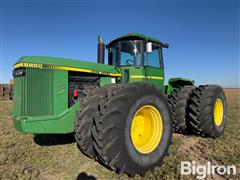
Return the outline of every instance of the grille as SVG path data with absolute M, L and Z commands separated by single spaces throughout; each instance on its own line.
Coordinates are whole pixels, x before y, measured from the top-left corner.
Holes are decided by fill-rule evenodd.
M 35 116 L 52 115 L 53 113 L 53 70 L 43 69 L 26 68 L 26 70 L 24 76 L 16 77 L 15 76 L 14 83 L 14 114 L 17 116 Z

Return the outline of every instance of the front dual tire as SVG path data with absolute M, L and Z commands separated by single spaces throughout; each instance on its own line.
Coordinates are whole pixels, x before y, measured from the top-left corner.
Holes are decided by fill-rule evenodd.
M 92 115 L 91 138 L 94 155 L 99 162 L 115 172 L 128 174 L 129 176 L 133 176 L 137 174 L 143 175 L 148 171 L 161 164 L 162 161 L 168 150 L 171 141 L 172 131 L 172 122 L 170 116 L 170 112 L 166 98 L 161 92 L 152 85 L 141 83 L 133 83 L 131 84 L 110 86 L 101 91 L 100 99 L 96 101 L 97 107 L 98 107 Z M 76 133 L 80 132 L 79 128 Z M 79 119 L 80 123 L 81 125 L 81 119 Z

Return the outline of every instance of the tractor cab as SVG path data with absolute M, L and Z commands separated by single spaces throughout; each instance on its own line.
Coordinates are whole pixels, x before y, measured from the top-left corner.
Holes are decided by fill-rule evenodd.
M 122 67 L 123 66 L 147 66 L 159 68 L 163 68 L 163 63 L 162 48 L 168 48 L 168 44 L 161 43 L 161 42 L 155 39 L 146 36 L 141 34 L 128 34 L 120 37 L 110 42 L 107 46 L 107 47 L 109 51 L 109 65 L 113 65 Z
M 116 66 L 121 72 L 123 78 L 122 79 L 123 83 L 138 81 L 142 81 L 149 82 L 156 85 L 161 89 L 165 88 L 163 84 L 164 78 L 164 72 L 163 53 L 162 48 L 168 48 L 168 44 L 163 43 L 153 38 L 140 34 L 135 33 L 131 34 L 124 35 L 112 41 L 105 46 L 108 48 L 108 64 Z

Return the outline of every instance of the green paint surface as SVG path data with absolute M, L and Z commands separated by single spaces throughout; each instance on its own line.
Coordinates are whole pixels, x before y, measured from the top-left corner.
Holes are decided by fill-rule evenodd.
M 22 133 L 30 133 L 34 134 L 49 133 L 70 133 L 74 131 L 74 123 L 76 119 L 76 110 L 80 108 L 80 104 L 76 103 L 75 105 L 68 109 L 57 115 L 47 116 L 27 117 L 18 117 L 12 116 L 12 117 L 14 124 L 15 129 Z
M 103 64 L 99 64 L 97 63 L 84 61 L 76 60 L 65 58 L 52 57 L 38 56 L 24 56 L 20 58 L 15 64 L 21 63 L 25 63 L 42 64 L 53 65 L 58 66 L 62 66 L 69 67 L 78 68 L 95 71 L 97 72 L 101 71 L 109 73 L 118 73 L 115 67 Z
M 108 85 L 112 83 L 112 77 L 101 77 L 100 80 L 100 86 L 102 87 L 106 85 Z M 116 80 L 114 77 L 113 78 Z
M 194 81 L 189 79 L 183 78 L 171 78 L 170 80 L 169 78 L 168 84 L 169 85 L 165 86 L 165 94 L 170 95 L 173 91 L 174 89 L 180 86 L 187 85 L 194 85 Z

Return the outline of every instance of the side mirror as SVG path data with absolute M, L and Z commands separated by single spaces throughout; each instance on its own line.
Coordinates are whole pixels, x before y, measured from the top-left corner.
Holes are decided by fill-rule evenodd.
M 146 52 L 148 53 L 152 52 L 152 43 L 151 42 L 147 42 L 146 45 Z

